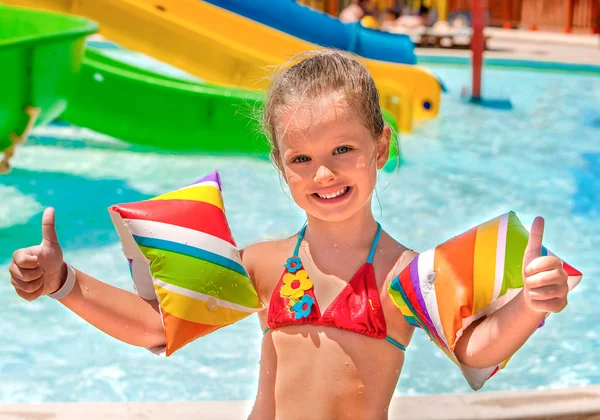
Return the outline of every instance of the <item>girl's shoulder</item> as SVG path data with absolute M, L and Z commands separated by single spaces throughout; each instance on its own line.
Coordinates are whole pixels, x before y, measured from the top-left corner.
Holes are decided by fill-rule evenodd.
M 379 257 L 385 271 L 386 285 L 394 278 L 418 255 L 418 253 L 399 242 L 386 232 L 385 231 L 381 238 L 381 243 L 380 250 L 381 254 Z
M 265 241 L 250 245 L 241 251 L 242 260 L 245 267 L 261 300 L 269 295 L 270 291 L 274 288 L 282 273 L 287 259 L 292 256 L 297 237 L 295 235 L 286 239 Z

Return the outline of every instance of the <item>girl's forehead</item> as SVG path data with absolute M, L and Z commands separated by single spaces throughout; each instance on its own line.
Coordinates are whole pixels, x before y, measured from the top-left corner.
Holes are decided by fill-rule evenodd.
M 360 123 L 360 119 L 356 111 L 345 101 L 322 100 L 322 99 L 302 102 L 283 113 L 279 122 L 277 138 L 282 142 L 281 146 L 298 146 L 302 143 L 316 139 L 349 136 L 362 128 L 366 130 Z

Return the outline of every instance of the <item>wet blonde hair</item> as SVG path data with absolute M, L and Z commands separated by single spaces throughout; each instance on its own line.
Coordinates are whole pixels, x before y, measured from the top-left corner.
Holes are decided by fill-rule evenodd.
M 278 135 L 281 131 L 279 125 L 282 115 L 298 107 L 303 101 L 318 98 L 324 95 L 341 95 L 348 105 L 353 107 L 361 118 L 361 122 L 370 132 L 374 139 L 379 139 L 383 132 L 385 125 L 379 99 L 379 94 L 372 77 L 363 64 L 355 57 L 345 52 L 333 49 L 324 49 L 301 53 L 295 56 L 288 62 L 274 72 L 264 100 L 261 115 L 262 129 L 269 143 L 271 150 L 271 158 L 278 168 L 282 170 Z

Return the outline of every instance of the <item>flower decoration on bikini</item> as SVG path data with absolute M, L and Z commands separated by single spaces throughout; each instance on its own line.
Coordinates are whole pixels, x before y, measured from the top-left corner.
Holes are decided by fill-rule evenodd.
M 308 274 L 305 270 L 301 269 L 293 273 L 286 273 L 283 277 L 282 282 L 282 286 L 280 290 L 281 296 L 290 298 L 297 302 L 304 294 L 306 290 L 310 290 L 313 286 L 312 281 L 308 278 Z
M 522 263 L 529 235 L 514 212 L 509 212 L 475 227 L 417 256 L 390 284 L 388 293 L 408 323 L 423 329 L 429 337 L 462 371 L 470 386 L 475 390 L 480 389 L 489 378 L 506 366 L 511 356 L 496 366 L 480 369 L 461 365 L 454 352 L 457 341 L 471 323 L 496 311 L 517 296 L 524 287 Z M 582 273 L 563 261 L 562 265 L 568 276 L 568 284 L 570 291 L 581 281 Z M 542 246 L 542 256 L 555 255 Z
M 303 267 L 302 263 L 299 257 L 295 256 L 297 257 L 292 257 L 288 258 L 286 263 L 284 266 L 289 273 L 295 273 Z
M 190 185 L 144 201 L 110 206 L 109 212 L 120 238 L 124 254 L 128 260 L 135 289 L 138 295 L 147 300 L 158 300 L 161 316 L 165 331 L 166 348 L 150 349 L 158 354 L 167 356 L 189 343 L 220 328 L 238 321 L 262 309 L 262 305 L 244 267 L 226 219 L 219 174 L 214 172 Z
M 292 309 L 295 313 L 295 319 L 305 318 L 309 316 L 315 301 L 312 297 L 307 294 L 304 294 L 301 299 L 293 304 Z

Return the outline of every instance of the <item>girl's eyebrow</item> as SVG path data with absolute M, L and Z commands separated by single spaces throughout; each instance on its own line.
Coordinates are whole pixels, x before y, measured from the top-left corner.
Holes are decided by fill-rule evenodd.
M 352 134 L 348 133 L 341 133 L 335 136 L 336 141 L 337 140 L 356 140 L 356 136 Z
M 303 151 L 303 149 L 295 147 L 287 147 L 284 153 L 298 153 Z

